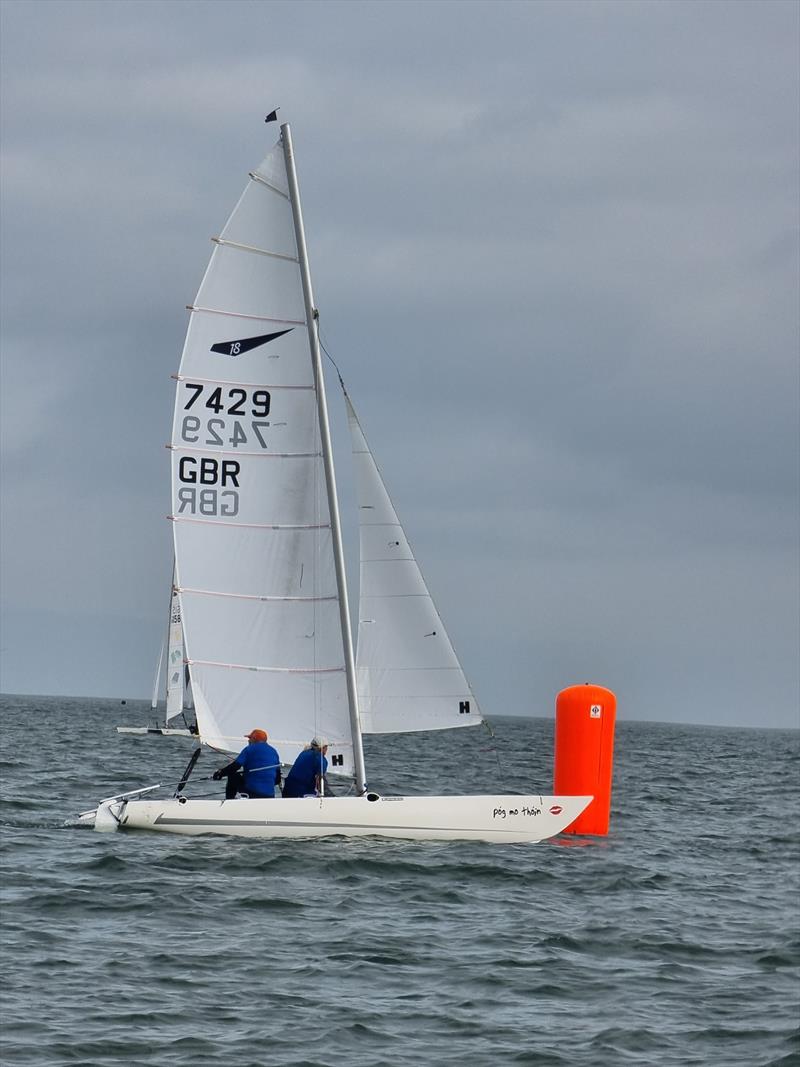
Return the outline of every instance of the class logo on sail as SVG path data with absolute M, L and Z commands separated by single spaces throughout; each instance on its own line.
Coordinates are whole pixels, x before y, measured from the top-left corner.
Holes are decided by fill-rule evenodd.
M 268 343 L 290 332 L 293 327 L 287 329 L 259 336 L 215 343 L 211 346 L 210 351 L 218 354 L 235 357 Z

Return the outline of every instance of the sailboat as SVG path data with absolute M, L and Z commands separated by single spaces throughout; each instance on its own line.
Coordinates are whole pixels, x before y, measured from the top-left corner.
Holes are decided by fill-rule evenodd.
M 165 713 L 163 722 L 159 722 L 155 716 L 153 724 L 146 726 L 117 726 L 117 733 L 138 735 L 151 734 L 163 736 L 191 736 L 196 732 L 190 719 L 193 714 L 190 683 L 186 667 L 180 601 L 174 582 L 174 570 L 170 596 L 170 607 L 167 634 L 161 648 L 155 674 L 151 704 L 151 711 L 157 713 L 162 671 L 166 658 L 165 687 Z M 181 716 L 182 726 L 176 725 L 177 716 Z
M 588 805 L 592 797 L 502 794 L 474 796 L 384 796 L 368 786 L 361 733 L 460 727 L 480 722 L 481 715 L 398 519 L 349 397 L 346 401 L 356 472 L 361 550 L 358 649 L 354 652 L 326 389 L 290 127 L 283 124 L 278 141 L 254 172 L 219 237 L 193 305 L 177 380 L 171 448 L 175 580 L 200 741 L 173 797 L 154 799 L 158 785 L 107 798 L 80 819 L 100 830 L 137 828 L 193 835 L 210 833 L 263 838 L 375 835 L 418 840 L 540 841 L 562 832 Z M 206 799 L 189 797 L 182 791 L 201 749 L 236 754 L 254 727 L 265 727 L 283 762 L 290 765 L 314 735 L 328 737 L 330 770 L 352 781 L 352 794 L 283 799 Z

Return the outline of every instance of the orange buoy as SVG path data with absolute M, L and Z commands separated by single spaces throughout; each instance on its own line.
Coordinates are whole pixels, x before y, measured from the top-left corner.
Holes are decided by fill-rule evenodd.
M 585 685 L 571 686 L 558 694 L 556 704 L 554 763 L 554 794 L 568 796 L 592 794 L 595 799 L 564 832 L 579 834 L 604 835 L 608 833 L 612 783 L 613 749 L 616 708 L 616 694 L 605 688 L 587 683 Z

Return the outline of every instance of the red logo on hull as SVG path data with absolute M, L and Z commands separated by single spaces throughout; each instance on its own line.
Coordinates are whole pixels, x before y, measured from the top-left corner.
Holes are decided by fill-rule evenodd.
M 549 810 L 550 814 L 556 816 L 560 814 L 563 810 L 561 806 L 557 805 L 552 805 Z

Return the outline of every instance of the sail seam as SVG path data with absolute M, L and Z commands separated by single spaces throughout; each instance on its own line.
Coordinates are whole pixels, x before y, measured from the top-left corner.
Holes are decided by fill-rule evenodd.
M 288 524 L 232 522 L 203 518 L 194 518 L 181 516 L 170 515 L 166 516 L 170 521 L 217 525 L 235 529 L 240 527 L 266 529 L 278 531 L 291 530 L 322 530 L 330 528 L 330 524 Z
M 225 310 L 196 305 L 186 305 L 186 310 L 193 312 L 201 312 L 258 321 L 271 322 L 282 324 L 288 324 L 301 326 L 306 325 L 305 320 L 299 320 L 258 315 Z
M 262 388 L 273 391 L 278 389 L 295 390 L 314 390 L 314 384 L 294 385 L 287 385 L 283 384 L 273 385 L 258 383 L 235 381 L 223 379 L 201 377 L 178 374 L 174 374 L 169 377 L 177 381 L 189 381 L 223 385 L 234 385 L 249 388 Z
M 257 172 L 251 171 L 248 175 L 251 180 L 258 182 L 287 200 L 290 200 L 288 192 L 285 192 L 277 186 L 271 183 Z
M 323 596 L 289 596 L 245 594 L 193 588 L 189 587 L 179 587 L 178 591 L 183 593 L 216 597 L 220 597 L 272 602 L 284 602 L 288 601 L 297 602 L 335 601 L 339 598 L 335 595 Z
M 261 666 L 194 659 L 186 660 L 190 666 L 207 666 L 261 672 L 300 674 L 333 673 L 344 672 L 344 666 L 328 667 L 304 667 L 298 668 L 267 666 Z
M 235 249 L 268 257 L 282 260 L 293 263 L 299 263 L 297 257 L 260 248 L 233 241 L 220 237 L 211 237 L 212 242 L 221 246 L 227 246 Z

